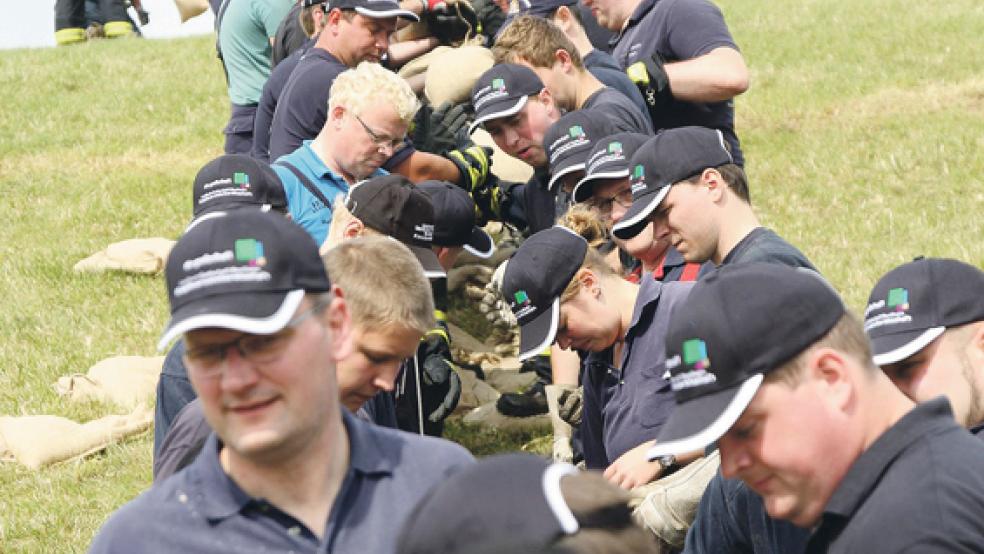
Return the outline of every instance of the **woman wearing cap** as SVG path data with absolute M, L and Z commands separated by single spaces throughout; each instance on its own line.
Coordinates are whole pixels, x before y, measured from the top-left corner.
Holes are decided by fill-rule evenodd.
M 535 234 L 519 248 L 507 266 L 502 290 L 520 324 L 521 336 L 520 360 L 534 355 L 555 341 L 560 348 L 587 351 L 583 366 L 584 405 L 581 425 L 585 462 L 589 469 L 605 469 L 610 480 L 626 488 L 643 484 L 659 476 L 664 468 L 659 462 L 645 462 L 645 446 L 652 443 L 675 404 L 669 382 L 664 376 L 664 339 L 670 313 L 688 294 L 693 283 L 662 283 L 647 277 L 638 285 L 625 280 L 581 237 L 565 227 L 557 226 Z

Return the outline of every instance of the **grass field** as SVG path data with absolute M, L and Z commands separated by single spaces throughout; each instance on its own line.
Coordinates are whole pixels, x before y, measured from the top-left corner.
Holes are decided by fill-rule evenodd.
M 978 0 L 923 3 L 883 0 L 855 3 L 814 0 L 727 0 L 720 3 L 752 71 L 751 90 L 737 100 L 738 131 L 746 152 L 754 202 L 764 221 L 808 254 L 855 309 L 861 307 L 871 285 L 883 271 L 918 254 L 952 256 L 984 266 L 984 60 L 979 49 L 984 7 Z M 103 42 L 71 49 L 0 52 L 0 75 L 5 97 L 0 113 L 0 294 L 5 304 L 0 317 L 0 415 L 51 413 L 84 421 L 113 409 L 96 403 L 72 405 L 57 397 L 50 386 L 61 375 L 83 371 L 102 358 L 123 354 L 150 355 L 166 317 L 166 296 L 161 278 L 120 275 L 80 276 L 71 272 L 73 263 L 110 243 L 132 237 L 176 237 L 190 217 L 190 185 L 197 168 L 220 152 L 227 109 L 221 72 L 209 37 L 191 40 Z M 151 438 L 147 433 L 92 458 L 33 472 L 12 464 L 0 465 L 0 552 L 83 552 L 104 517 L 150 484 Z M 511 438 L 478 433 L 468 445 L 483 454 L 494 450 Z

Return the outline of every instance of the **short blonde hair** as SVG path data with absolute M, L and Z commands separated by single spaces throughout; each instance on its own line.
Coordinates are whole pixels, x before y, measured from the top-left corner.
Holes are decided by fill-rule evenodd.
M 401 325 L 423 334 L 436 326 L 434 315 L 434 303 L 430 285 L 419 262 L 407 247 L 395 239 L 383 236 L 363 236 L 344 241 L 326 252 L 322 258 L 331 281 L 340 288 L 348 306 L 354 324 L 367 329 L 378 329 L 393 325 Z
M 340 73 L 331 86 L 328 104 L 329 112 L 340 106 L 360 116 L 366 110 L 381 104 L 391 106 L 405 124 L 410 125 L 420 105 L 419 101 L 408 84 L 403 78 L 375 63 L 361 62 L 358 66 Z
M 578 69 L 584 68 L 580 55 L 573 43 L 556 24 L 544 18 L 528 15 L 523 15 L 516 18 L 505 27 L 497 38 L 492 50 L 496 63 L 513 63 L 522 60 L 537 68 L 551 68 L 556 62 L 555 54 L 558 49 L 568 51 L 573 66 Z

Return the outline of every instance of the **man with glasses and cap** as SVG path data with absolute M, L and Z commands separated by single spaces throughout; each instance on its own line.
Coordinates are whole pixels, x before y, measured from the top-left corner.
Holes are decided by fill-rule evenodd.
M 763 497 L 768 514 L 812 530 L 806 552 L 926 552 L 979 551 L 984 545 L 984 531 L 978 518 L 984 509 L 984 445 L 955 423 L 949 400 L 942 396 L 915 406 L 875 365 L 867 335 L 833 289 L 813 272 L 774 264 L 751 263 L 723 267 L 700 281 L 672 318 L 666 339 L 666 365 L 677 404 L 648 455 L 652 460 L 717 444 L 725 477 L 738 477 Z
M 436 483 L 473 460 L 459 445 L 373 426 L 350 415 L 339 403 L 335 364 L 352 350 L 351 323 L 344 297 L 334 294 L 316 245 L 298 226 L 277 215 L 251 210 L 222 211 L 193 223 L 171 251 L 166 270 L 172 317 L 158 345 L 160 349 L 182 334 L 188 347 L 184 358 L 207 420 L 214 432 L 195 462 L 117 511 L 95 536 L 90 552 L 227 552 L 232 551 L 323 552 L 395 552 L 396 536 L 379 529 L 399 527 L 414 505 Z

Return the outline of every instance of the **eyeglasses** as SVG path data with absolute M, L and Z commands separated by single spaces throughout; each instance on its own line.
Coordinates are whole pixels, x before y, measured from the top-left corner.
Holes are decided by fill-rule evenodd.
M 627 209 L 631 207 L 632 203 L 632 193 L 631 188 L 628 188 L 608 198 L 593 197 L 589 204 L 601 213 L 606 215 L 611 213 L 615 203 L 617 203 L 623 208 Z
M 359 122 L 372 142 L 378 147 L 381 148 L 388 147 L 394 150 L 404 142 L 404 137 L 394 138 L 390 138 L 380 134 L 372 129 L 357 115 L 353 113 L 353 117 Z
M 277 333 L 266 335 L 244 334 L 235 340 L 220 344 L 206 345 L 186 350 L 185 357 L 188 365 L 194 367 L 195 372 L 205 378 L 214 378 L 220 374 L 223 362 L 230 347 L 234 347 L 241 357 L 257 364 L 267 364 L 275 362 L 284 352 L 298 326 L 313 315 L 321 311 L 327 304 L 323 302 L 318 302 L 287 323 L 283 329 Z

